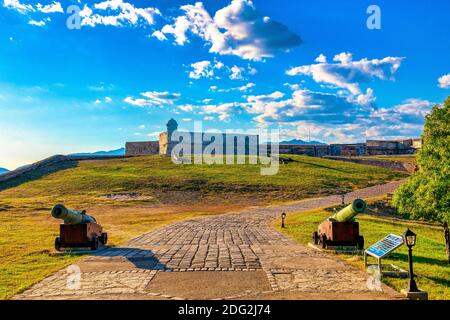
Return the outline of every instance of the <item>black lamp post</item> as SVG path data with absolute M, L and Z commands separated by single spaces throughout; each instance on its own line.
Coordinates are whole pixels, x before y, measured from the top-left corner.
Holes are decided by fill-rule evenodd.
M 286 214 L 284 211 L 281 215 L 282 222 L 281 227 L 284 228 L 285 228 L 285 222 Z
M 341 194 L 342 202 L 343 206 L 345 203 L 345 192 L 343 192 Z
M 414 279 L 413 266 L 412 251 L 412 247 L 415 246 L 416 242 L 416 234 L 414 233 L 408 228 L 403 234 L 403 237 L 405 242 L 408 247 L 409 253 L 408 258 L 409 256 L 409 274 L 410 276 L 408 290 L 410 292 L 419 292 L 417 285 Z

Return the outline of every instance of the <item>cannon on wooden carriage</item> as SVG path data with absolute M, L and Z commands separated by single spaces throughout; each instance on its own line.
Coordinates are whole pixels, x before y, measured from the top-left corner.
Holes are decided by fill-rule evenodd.
M 356 199 L 349 205 L 327 219 L 320 224 L 317 231 L 313 233 L 312 238 L 314 244 L 319 245 L 323 248 L 343 246 L 352 246 L 356 247 L 360 250 L 363 250 L 364 246 L 364 238 L 359 233 L 359 223 L 355 221 L 355 217 L 359 214 L 364 212 L 366 208 L 366 204 L 364 200 L 360 199 Z
M 93 250 L 97 250 L 101 246 L 106 244 L 108 240 L 108 235 L 103 230 L 102 226 L 98 224 L 95 218 L 86 214 L 85 210 L 80 212 L 66 208 L 63 204 L 56 204 L 51 211 L 51 214 L 54 218 L 63 220 L 65 222 L 60 225 L 60 236 L 55 238 L 55 249 L 59 251 L 63 248 L 84 247 L 88 247 Z

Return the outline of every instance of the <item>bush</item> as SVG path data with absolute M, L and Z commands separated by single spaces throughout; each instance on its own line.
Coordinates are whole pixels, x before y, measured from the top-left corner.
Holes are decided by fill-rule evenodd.
M 430 114 L 426 116 L 426 121 L 422 137 L 423 143 L 422 149 L 417 154 L 418 171 L 413 174 L 395 193 L 393 199 L 393 204 L 401 215 L 412 219 L 425 220 L 450 223 L 450 97 L 448 97 L 443 106 L 435 105 Z

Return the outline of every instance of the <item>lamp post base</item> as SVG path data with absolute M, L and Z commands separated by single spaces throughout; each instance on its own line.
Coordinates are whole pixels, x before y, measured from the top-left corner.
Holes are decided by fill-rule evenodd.
M 428 293 L 425 291 L 420 290 L 416 292 L 411 292 L 406 289 L 402 289 L 401 292 L 407 299 L 414 300 L 428 300 Z

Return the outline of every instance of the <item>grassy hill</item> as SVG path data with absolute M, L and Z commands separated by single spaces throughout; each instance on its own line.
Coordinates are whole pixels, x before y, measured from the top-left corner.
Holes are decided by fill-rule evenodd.
M 289 156 L 295 161 L 281 166 L 278 174 L 273 176 L 260 176 L 260 167 L 256 165 L 174 165 L 170 159 L 156 156 L 122 159 L 70 162 L 39 170 L 7 183 L 0 183 L 0 201 L 8 202 L 12 205 L 33 200 L 66 201 L 74 199 L 89 203 L 108 200 L 103 196 L 114 193 L 135 193 L 148 196 L 146 202 L 174 202 L 173 194 L 183 192 L 190 195 L 181 201 L 205 201 L 205 197 L 220 198 L 224 201 L 234 201 L 233 197 L 252 196 L 264 203 L 268 203 L 334 194 L 339 190 L 348 191 L 404 177 L 404 174 L 374 167 L 301 156 Z
M 260 166 L 250 165 L 174 165 L 170 159 L 156 156 L 134 158 L 72 162 L 44 168 L 6 183 L 0 183 L 0 299 L 9 297 L 13 294 L 28 287 L 53 272 L 77 260 L 77 255 L 55 255 L 53 247 L 54 238 L 59 232 L 59 222 L 50 216 L 49 209 L 56 203 L 61 202 L 74 209 L 85 209 L 99 221 L 109 233 L 111 245 L 116 245 L 128 239 L 162 225 L 183 219 L 204 215 L 218 214 L 250 205 L 269 204 L 334 194 L 339 191 L 348 191 L 405 177 L 406 174 L 375 167 L 323 159 L 298 156 L 288 156 L 295 161 L 280 167 L 279 174 L 272 176 L 260 176 Z

